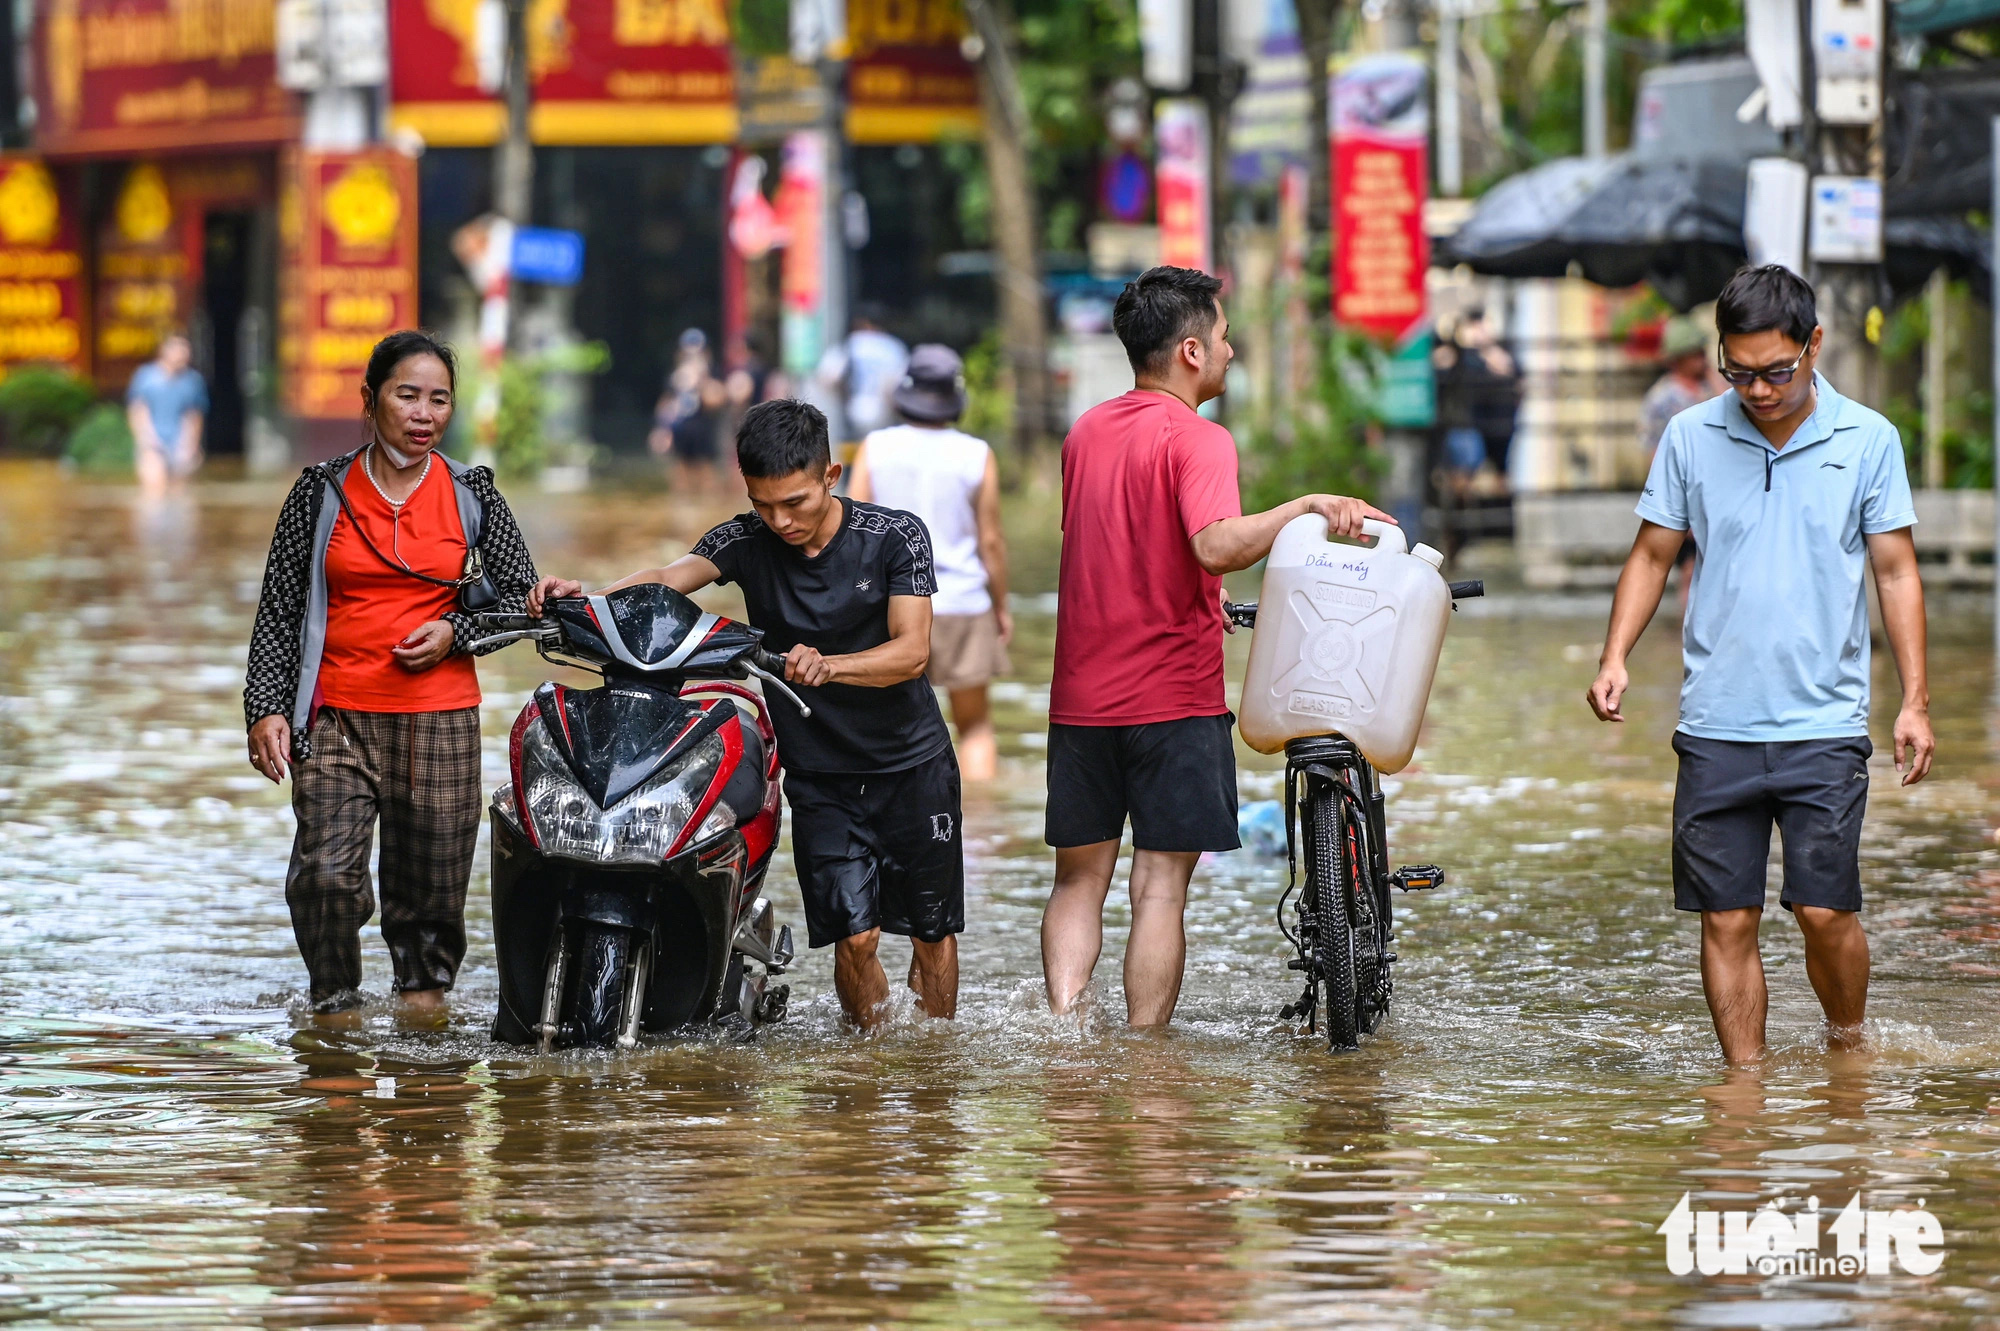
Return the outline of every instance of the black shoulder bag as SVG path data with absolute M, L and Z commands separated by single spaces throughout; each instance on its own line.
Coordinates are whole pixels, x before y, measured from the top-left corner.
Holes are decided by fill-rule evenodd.
M 455 580 L 436 578 L 413 569 L 401 561 L 390 559 L 373 543 L 356 517 L 342 486 L 330 467 L 322 467 L 324 478 L 363 545 L 386 567 L 428 584 L 456 590 L 460 609 L 468 614 L 491 610 L 499 601 L 499 592 L 484 568 L 483 558 L 476 542 L 469 542 L 462 576 Z

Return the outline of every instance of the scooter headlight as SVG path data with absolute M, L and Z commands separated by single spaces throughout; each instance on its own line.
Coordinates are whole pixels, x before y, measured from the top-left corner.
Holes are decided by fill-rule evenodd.
M 543 854 L 614 864 L 657 864 L 664 860 L 690 819 L 727 755 L 720 735 L 710 735 L 674 770 L 657 775 L 608 809 L 601 809 L 577 782 L 544 726 L 536 725 L 523 736 L 522 773 L 527 785 L 526 808 Z

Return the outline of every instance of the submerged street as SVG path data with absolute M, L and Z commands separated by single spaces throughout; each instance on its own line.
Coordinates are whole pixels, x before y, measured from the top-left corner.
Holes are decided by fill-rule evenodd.
M 1785 1326 L 1977 1325 L 2000 1317 L 2000 753 L 1990 618 L 1941 599 L 1930 610 L 1938 764 L 1927 783 L 1899 790 L 1887 742 L 1894 667 L 1875 651 L 1876 753 L 1862 858 L 1874 968 L 1868 1053 L 1827 1054 L 1793 925 L 1772 899 L 1765 922 L 1774 1054 L 1758 1071 L 1725 1071 L 1700 993 L 1694 919 L 1673 911 L 1668 856 L 1679 643 L 1665 615 L 1639 646 L 1624 727 L 1599 726 L 1583 706 L 1605 620 L 1602 600 L 1498 594 L 1454 617 L 1415 764 L 1388 784 L 1392 862 L 1444 864 L 1447 887 L 1398 899 L 1397 996 L 1384 1031 L 1345 1057 L 1276 1019 L 1298 990 L 1273 913 L 1286 879 L 1283 857 L 1211 856 L 1196 873 L 1180 1014 L 1164 1035 L 1126 1030 L 1116 968 L 1128 915 L 1115 888 L 1091 1008 L 1081 1023 L 1050 1018 L 1042 997 L 1037 933 L 1052 861 L 1041 837 L 1055 509 L 1013 512 L 1020 628 L 1013 678 L 996 687 L 1003 775 L 965 793 L 968 901 L 959 1020 L 923 1021 L 900 983 L 908 945 L 885 939 L 884 959 L 903 1010 L 885 1035 L 864 1039 L 841 1029 L 828 952 L 801 953 L 789 1019 L 749 1045 L 679 1042 L 621 1055 L 534 1056 L 487 1041 L 495 989 L 483 846 L 472 883 L 467 960 L 443 1030 L 400 1030 L 388 1012 L 388 959 L 372 926 L 364 936 L 370 1005 L 360 1030 L 314 1029 L 282 891 L 293 821 L 285 795 L 246 765 L 241 709 L 245 645 L 281 487 L 214 482 L 156 501 L 7 462 L 0 485 L 0 1322 L 103 1326 L 1096 1326 Z M 1684 1193 L 1713 1210 L 1814 1196 L 1835 1211 L 1860 1191 L 1867 1207 L 1924 1206 L 1944 1224 L 1948 1251 L 1935 1275 L 1805 1278 L 1671 1276 L 1655 1231 Z M 710 517 L 651 493 L 516 496 L 540 570 L 599 580 L 681 553 Z M 481 662 L 487 787 L 504 780 L 506 728 L 550 666 L 518 646 Z M 805 936 L 785 838 L 769 886 L 779 917 Z M 1275 798 L 1283 763 L 1239 750 L 1245 799 Z M 1231 639 L 1232 702 L 1248 643 Z M 738 606 L 727 587 L 701 599 L 722 614 Z

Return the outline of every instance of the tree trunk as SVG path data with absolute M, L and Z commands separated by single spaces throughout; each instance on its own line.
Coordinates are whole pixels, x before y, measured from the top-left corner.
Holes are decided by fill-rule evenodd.
M 978 66 L 983 118 L 982 134 L 992 202 L 992 226 L 996 257 L 996 292 L 1000 308 L 1002 337 L 1012 374 L 1015 399 L 1013 444 L 1025 458 L 1043 445 L 1052 428 L 1047 332 L 1039 254 L 1040 218 L 1027 155 L 1033 127 L 1017 76 L 1006 24 L 994 0 L 966 0 L 965 10 L 981 46 Z
M 1327 280 L 1330 251 L 1331 202 L 1329 112 L 1329 70 L 1338 0 L 1293 0 L 1305 59 L 1310 102 L 1307 146 L 1309 181 L 1307 213 L 1309 278 Z

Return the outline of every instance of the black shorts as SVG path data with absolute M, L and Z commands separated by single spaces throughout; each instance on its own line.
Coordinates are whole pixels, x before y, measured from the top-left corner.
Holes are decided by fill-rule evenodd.
M 1068 848 L 1121 839 L 1129 813 L 1136 849 L 1166 852 L 1225 851 L 1239 848 L 1235 757 L 1231 734 L 1235 717 L 1225 714 L 1126 726 L 1049 725 L 1045 840 L 1053 847 Z
M 792 811 L 794 860 L 804 902 L 810 947 L 818 948 L 875 928 L 933 943 L 964 929 L 964 869 L 962 852 L 960 775 L 954 751 L 947 745 L 938 755 L 903 771 L 860 775 L 787 772 L 783 786 Z
M 1782 836 L 1784 874 L 1780 903 L 1788 909 L 1804 905 L 1859 912 L 1862 903 L 1858 851 L 1868 788 L 1867 764 L 1873 747 L 1866 737 L 1764 743 L 1712 740 L 1676 733 L 1672 743 L 1680 759 L 1673 815 L 1673 872 L 1676 908 L 1693 912 L 1763 907 L 1770 836 L 1774 822 Z

